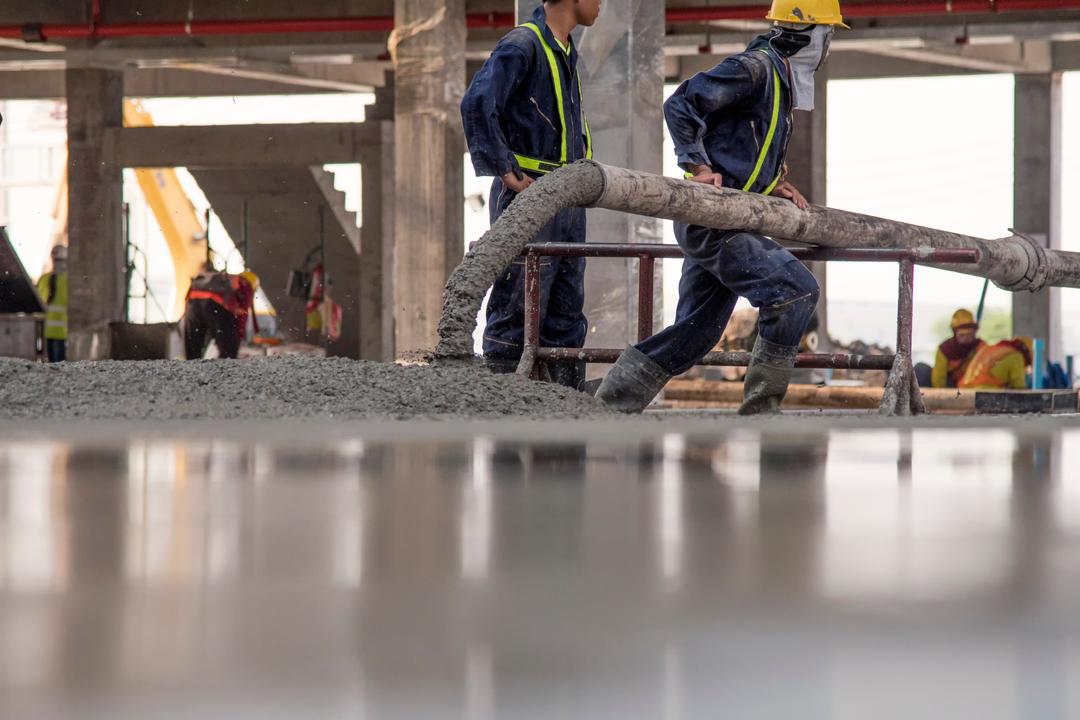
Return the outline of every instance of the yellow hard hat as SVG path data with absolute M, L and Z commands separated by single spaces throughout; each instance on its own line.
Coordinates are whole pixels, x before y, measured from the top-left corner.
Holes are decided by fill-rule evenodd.
M 251 285 L 253 289 L 258 289 L 260 284 L 258 276 L 253 272 L 248 270 L 241 273 L 240 276 L 246 280 Z
M 958 309 L 953 315 L 951 321 L 951 329 L 955 331 L 956 330 L 963 327 L 978 327 L 975 318 L 971 312 L 965 309 Z
M 838 0 L 774 0 L 766 19 L 777 22 L 807 25 L 828 25 L 849 28 L 843 21 Z

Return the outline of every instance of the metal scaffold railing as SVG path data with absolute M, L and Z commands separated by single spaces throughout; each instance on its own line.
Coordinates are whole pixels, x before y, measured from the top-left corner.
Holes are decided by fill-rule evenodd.
M 1052 250 L 1019 233 L 998 240 L 985 239 L 814 205 L 803 211 L 787 200 L 721 188 L 583 160 L 542 177 L 517 199 L 466 256 L 447 282 L 436 357 L 464 357 L 472 354 L 472 332 L 486 290 L 505 267 L 526 248 L 557 213 L 572 207 L 592 207 L 682 222 L 712 228 L 750 231 L 781 240 L 795 241 L 827 248 L 904 250 L 910 253 L 909 261 L 987 278 L 1005 290 L 1035 292 L 1050 286 L 1080 288 L 1080 253 Z M 901 389 L 909 386 L 910 356 L 896 358 L 906 366 L 893 372 L 889 385 Z M 962 262 L 945 251 L 969 251 Z

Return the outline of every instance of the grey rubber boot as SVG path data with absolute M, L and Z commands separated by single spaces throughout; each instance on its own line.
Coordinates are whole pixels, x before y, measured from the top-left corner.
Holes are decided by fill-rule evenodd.
M 641 413 L 661 391 L 671 377 L 661 366 L 631 345 L 622 353 L 597 390 L 595 397 L 612 409 L 623 413 L 632 414 Z
M 739 415 L 779 414 L 782 401 L 786 394 L 793 372 L 797 348 L 778 345 L 766 340 L 759 335 L 754 347 L 744 383 L 744 400 L 738 411 Z

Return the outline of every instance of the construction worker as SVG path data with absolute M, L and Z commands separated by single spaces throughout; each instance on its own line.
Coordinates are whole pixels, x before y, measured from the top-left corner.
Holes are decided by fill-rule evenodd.
M 685 254 L 675 324 L 623 353 L 598 389 L 597 397 L 616 410 L 641 413 L 672 376 L 686 372 L 717 344 L 740 295 L 759 309 L 758 334 L 746 374 L 741 414 L 777 413 L 788 388 L 799 343 L 815 311 L 820 289 L 813 275 L 791 253 L 770 239 L 749 231 L 726 231 L 675 223 L 675 235 Z M 665 114 L 680 165 L 694 182 L 784 198 L 805 210 L 808 202 L 785 178 L 785 155 L 792 130 L 792 110 L 810 111 L 815 107 L 814 75 L 826 58 L 834 28 L 844 26 L 838 0 L 775 0 L 766 18 L 774 22 L 773 29 L 752 41 L 747 49 L 683 83 L 664 105 Z
M 962 389 L 1027 389 L 1027 368 L 1032 364 L 1032 350 L 1022 337 L 989 345 L 983 344 L 970 360 L 963 375 L 956 386 Z
M 249 278 L 244 275 L 232 275 L 215 269 L 211 261 L 207 261 L 199 275 L 193 279 L 187 297 L 184 321 L 185 355 L 189 360 L 202 358 L 209 339 L 214 340 L 219 352 L 219 357 L 231 359 L 237 358 L 241 342 L 245 335 L 247 318 L 252 309 L 255 287 Z
M 46 307 L 46 312 L 44 333 L 47 358 L 49 363 L 62 362 L 66 359 L 66 343 L 68 335 L 68 290 L 67 247 L 63 245 L 55 245 L 50 253 L 53 266 L 51 271 L 42 275 L 37 284 L 37 291 Z
M 480 176 L 494 176 L 490 197 L 490 218 L 493 224 L 517 196 L 539 177 L 566 164 L 592 156 L 591 137 L 582 106 L 583 92 L 578 71 L 578 53 L 570 34 L 577 26 L 593 26 L 600 12 L 601 0 L 547 0 L 533 13 L 532 20 L 512 30 L 500 42 L 474 78 L 461 104 L 463 124 L 475 172 Z M 584 314 L 585 258 L 543 258 L 541 266 L 541 342 L 548 347 L 582 347 L 588 323 Z M 514 372 L 524 346 L 524 264 L 519 260 L 512 263 L 492 286 L 482 347 L 486 363 L 494 373 Z M 585 242 L 586 210 L 575 208 L 560 212 L 538 235 L 535 242 Z M 584 383 L 584 362 L 549 363 L 553 381 L 578 388 Z
M 247 328 L 249 317 L 252 323 L 253 334 L 259 333 L 259 327 L 257 315 L 254 311 L 254 304 L 255 294 L 259 287 L 260 283 L 258 276 L 251 270 L 245 270 L 233 281 L 234 285 L 233 303 L 230 309 L 236 319 L 238 333 L 241 340 L 246 339 L 248 330 Z
M 984 342 L 977 337 L 979 326 L 971 312 L 965 309 L 959 309 L 952 315 L 950 326 L 954 335 L 939 346 L 930 378 L 932 387 L 937 388 L 957 388 L 971 361 L 979 350 L 985 346 Z M 922 377 L 919 384 L 923 383 Z

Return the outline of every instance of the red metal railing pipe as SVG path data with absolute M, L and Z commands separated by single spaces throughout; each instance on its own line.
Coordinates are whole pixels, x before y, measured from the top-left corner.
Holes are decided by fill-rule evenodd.
M 134 23 L 100 23 L 100 10 L 95 9 L 91 23 L 46 25 L 34 24 L 0 26 L 0 38 L 49 40 L 89 38 L 103 39 L 124 37 L 240 35 L 319 33 L 388 32 L 394 28 L 394 18 L 390 16 L 327 18 L 175 21 Z M 846 18 L 955 15 L 1074 10 L 1080 9 L 1080 0 L 917 0 L 913 2 L 847 2 L 842 9 Z M 666 11 L 666 22 L 672 25 L 728 20 L 763 19 L 768 5 L 747 5 L 704 8 L 671 8 Z M 512 12 L 469 13 L 466 18 L 467 26 L 473 29 L 499 29 L 511 27 L 516 22 Z
M 928 16 L 1048 11 L 1080 9 L 1080 3 L 1073 0 L 916 0 L 912 2 L 851 2 L 843 4 L 842 11 L 845 18 L 862 18 L 916 16 Z M 701 23 L 712 21 L 756 19 L 763 18 L 766 6 L 758 5 L 694 8 L 672 8 L 665 11 L 668 24 Z
M 370 16 L 372 17 L 229 20 L 204 20 L 131 23 L 114 23 L 82 25 L 69 24 L 49 25 L 12 25 L 0 26 L 0 38 L 12 38 L 19 39 L 30 36 L 45 40 L 92 38 L 102 39 L 128 37 L 286 34 L 309 33 L 390 32 L 394 27 L 394 18 L 390 16 Z M 514 25 L 514 15 L 510 13 L 474 13 L 467 16 L 467 27 L 474 29 L 506 28 Z

